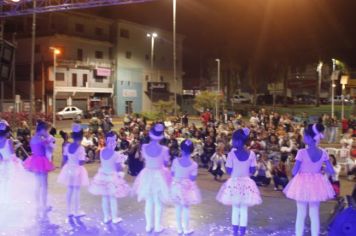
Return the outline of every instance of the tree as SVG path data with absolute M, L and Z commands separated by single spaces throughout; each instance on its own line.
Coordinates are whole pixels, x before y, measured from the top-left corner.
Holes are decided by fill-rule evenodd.
M 194 100 L 194 107 L 196 110 L 201 112 L 205 110 L 206 109 L 214 109 L 216 104 L 216 101 L 217 99 L 220 105 L 219 107 L 223 107 L 221 105 L 223 100 L 223 96 L 220 94 L 215 93 L 217 92 L 206 91 L 202 91 L 200 94 L 196 95 L 195 99 Z

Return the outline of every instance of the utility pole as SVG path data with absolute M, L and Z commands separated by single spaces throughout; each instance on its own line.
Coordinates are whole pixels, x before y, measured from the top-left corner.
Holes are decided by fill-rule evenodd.
M 35 71 L 35 50 L 36 30 L 36 10 L 35 12 L 36 6 L 36 0 L 33 0 L 33 8 L 34 10 L 32 16 L 32 30 L 31 49 L 31 57 L 30 76 L 30 111 L 29 115 L 30 121 L 30 129 L 32 129 L 33 115 L 34 109 L 35 89 L 34 83 Z
M 176 117 L 177 115 L 177 68 L 177 64 L 176 45 L 176 0 L 173 0 L 173 70 L 174 88 L 174 113 Z

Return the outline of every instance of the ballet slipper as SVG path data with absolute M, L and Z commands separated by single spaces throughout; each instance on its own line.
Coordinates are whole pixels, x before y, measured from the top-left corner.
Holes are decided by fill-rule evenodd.
M 122 218 L 118 217 L 117 217 L 113 219 L 112 222 L 113 224 L 117 224 L 122 222 L 124 220 Z
M 240 226 L 236 225 L 231 226 L 233 227 L 233 235 L 236 236 L 238 235 L 239 231 L 239 227 Z
M 188 230 L 184 230 L 184 235 L 190 235 L 195 232 L 194 231 L 193 229 L 192 229 L 186 229 Z
M 244 236 L 246 233 L 246 227 L 240 227 L 240 236 Z

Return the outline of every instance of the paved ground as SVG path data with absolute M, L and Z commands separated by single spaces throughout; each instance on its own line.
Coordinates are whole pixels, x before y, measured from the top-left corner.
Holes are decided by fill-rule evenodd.
M 0 235 L 27 235 L 31 236 L 44 235 L 49 235 L 53 236 L 60 235 L 96 236 L 107 235 L 125 235 L 129 236 L 140 235 L 147 235 L 144 231 L 144 216 L 143 212 L 144 206 L 142 203 L 137 203 L 135 198 L 127 198 L 119 202 L 120 214 L 124 218 L 124 222 L 116 226 L 108 226 L 101 223 L 102 217 L 100 199 L 88 193 L 86 189 L 82 189 L 81 201 L 82 209 L 88 214 L 75 224 L 66 223 L 65 193 L 66 189 L 55 182 L 59 171 L 58 169 L 49 176 L 49 199 L 50 203 L 53 207 L 53 211 L 49 215 L 49 222 L 38 224 L 32 227 L 25 229 L 16 229 L 16 232 Z M 285 199 L 282 193 L 273 191 L 271 188 L 261 188 L 264 201 L 262 205 L 250 209 L 249 216 L 249 235 L 259 235 L 282 236 L 293 235 L 293 229 L 295 214 L 295 202 Z M 198 183 L 201 188 L 203 197 L 203 203 L 196 207 L 192 208 L 192 214 L 191 218 L 192 225 L 196 231 L 195 235 L 217 236 L 224 235 L 230 235 L 230 208 L 221 205 L 215 201 L 215 196 L 221 184 L 214 181 L 207 171 L 201 169 L 198 180 Z M 166 207 L 164 213 L 163 222 L 166 229 L 161 235 L 178 235 L 175 232 L 174 207 Z M 321 205 L 321 212 L 322 222 L 324 225 L 335 203 L 332 201 Z M 97 163 L 86 166 L 91 177 L 94 175 L 98 167 Z M 351 183 L 343 187 L 343 193 L 351 191 Z M 132 178 L 128 176 L 127 179 L 132 182 Z M 58 165 L 58 159 L 56 163 Z

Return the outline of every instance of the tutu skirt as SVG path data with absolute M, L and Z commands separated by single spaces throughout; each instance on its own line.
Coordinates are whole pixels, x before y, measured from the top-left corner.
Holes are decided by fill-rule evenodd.
M 43 156 L 31 156 L 25 160 L 24 163 L 24 167 L 29 171 L 36 173 L 47 173 L 54 170 L 55 168 L 55 167 L 52 162 L 49 161 L 47 157 Z
M 262 203 L 262 201 L 259 190 L 255 182 L 249 177 L 232 177 L 227 180 L 220 189 L 217 195 L 216 200 L 225 205 L 239 205 L 252 206 L 257 205 Z
M 328 179 L 319 173 L 299 173 L 293 178 L 285 188 L 283 192 L 289 198 L 297 201 L 304 202 L 319 202 L 326 201 L 335 197 L 335 193 L 333 188 L 331 184 Z
M 175 180 L 172 182 L 171 191 L 171 198 L 173 203 L 185 206 L 197 205 L 197 204 L 201 203 L 201 194 L 199 189 L 196 183 L 195 182 L 188 179 L 183 179 L 185 180 Z
M 95 176 L 92 181 L 89 188 L 89 192 L 93 194 L 94 195 L 106 196 L 119 198 L 123 198 L 129 195 L 131 191 L 130 187 L 127 183 L 120 175 L 118 172 L 109 173 L 105 173 L 100 170 L 99 171 Z
M 170 194 L 170 190 L 169 188 L 171 180 L 170 174 L 168 169 L 164 168 L 158 169 L 152 169 L 144 168 L 136 178 L 133 185 L 133 191 L 137 196 L 139 202 L 155 196 L 158 196 L 163 203 L 167 204 L 171 204 Z
M 83 186 L 88 186 L 89 184 L 89 179 L 87 170 L 83 166 L 66 164 L 67 165 L 64 165 L 57 179 L 58 183 L 68 186 L 78 186 L 76 187 Z

